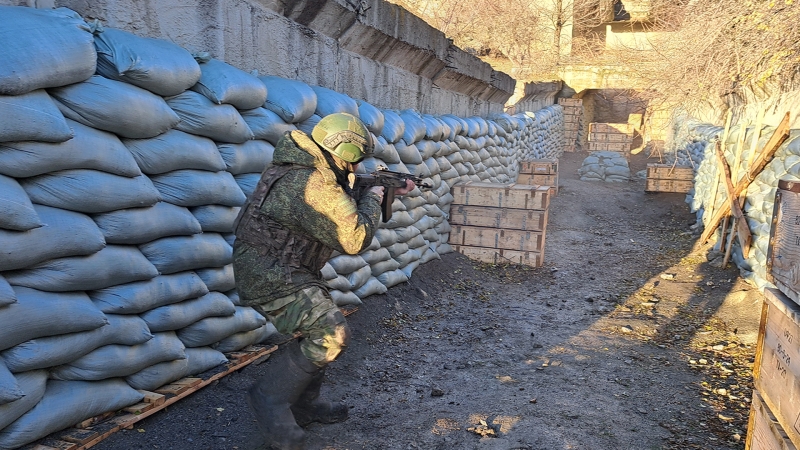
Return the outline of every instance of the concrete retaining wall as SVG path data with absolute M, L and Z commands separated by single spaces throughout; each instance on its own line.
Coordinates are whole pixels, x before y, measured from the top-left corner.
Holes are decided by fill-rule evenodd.
M 31 5 L 67 7 L 87 18 L 95 18 L 105 25 L 126 30 L 138 35 L 169 40 L 193 52 L 207 51 L 214 57 L 245 70 L 299 80 L 311 85 L 327 87 L 384 108 L 404 109 L 413 108 L 423 113 L 485 116 L 502 111 L 505 103 L 513 93 L 516 81 L 508 75 L 495 71 L 488 64 L 452 45 L 445 35 L 402 8 L 379 0 L 364 1 L 356 11 L 346 0 L 325 0 L 286 2 L 274 0 L 232 0 L 221 2 L 209 2 L 198 0 L 81 0 L 29 1 L 0 0 L 0 5 Z

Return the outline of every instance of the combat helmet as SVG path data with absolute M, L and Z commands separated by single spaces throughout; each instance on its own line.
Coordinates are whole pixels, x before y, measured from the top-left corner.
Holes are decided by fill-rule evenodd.
M 312 130 L 311 134 L 314 141 L 324 149 L 343 160 L 352 163 L 357 163 L 372 154 L 373 148 L 372 136 L 366 126 L 356 117 L 348 113 L 334 113 L 324 117 Z

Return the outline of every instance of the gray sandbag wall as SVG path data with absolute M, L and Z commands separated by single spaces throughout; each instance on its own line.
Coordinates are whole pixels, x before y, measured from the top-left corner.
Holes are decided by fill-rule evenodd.
M 203 54 L 193 54 L 171 43 L 89 24 L 69 9 L 42 10 L 0 6 L 4 20 L 0 43 L 8 51 L 0 66 L 0 183 L 0 450 L 17 448 L 96 415 L 135 404 L 144 396 L 137 390 L 152 390 L 183 377 L 199 374 L 226 362 L 225 353 L 266 341 L 276 330 L 260 314 L 238 302 L 232 267 L 233 220 L 271 158 L 276 142 L 287 130 L 309 130 L 327 113 L 346 111 L 360 117 L 374 135 L 376 154 L 359 167 L 368 172 L 380 165 L 426 178 L 434 186 L 394 200 L 392 218 L 380 227 L 370 247 L 359 255 L 335 255 L 322 270 L 337 305 L 359 304 L 365 298 L 408 280 L 419 265 L 452 251 L 448 243 L 451 187 L 460 181 L 481 180 L 503 183 L 516 180 L 520 160 L 561 156 L 564 114 L 558 105 L 532 113 L 483 117 L 432 116 L 412 110 L 381 109 L 332 90 L 292 80 L 246 72 Z
M 734 240 L 732 260 L 739 268 L 741 276 L 760 289 L 774 286 L 766 280 L 767 255 L 773 210 L 778 181 L 782 179 L 800 181 L 800 130 L 791 130 L 790 138 L 776 151 L 771 162 L 754 178 L 746 192 L 746 199 L 743 211 L 752 234 L 752 242 L 748 258 L 744 258 L 738 242 Z M 719 169 L 715 152 L 716 142 L 723 138 L 724 128 L 712 124 L 702 123 L 690 118 L 684 118 L 681 123 L 685 131 L 668 156 L 671 162 L 677 159 L 679 164 L 695 167 L 694 189 L 687 196 L 686 200 L 697 217 L 698 225 L 708 226 L 711 218 L 707 211 L 721 207 L 727 200 L 723 174 L 718 174 Z M 749 176 L 747 169 L 749 161 L 755 156 L 751 150 L 753 138 L 757 132 L 753 124 L 734 123 L 730 128 L 724 148 L 725 157 L 734 174 L 733 183 Z M 762 150 L 775 130 L 773 126 L 762 126 L 756 152 Z M 717 242 L 715 249 L 724 248 Z M 716 230 L 717 241 L 721 233 Z M 738 153 L 739 164 L 735 165 Z

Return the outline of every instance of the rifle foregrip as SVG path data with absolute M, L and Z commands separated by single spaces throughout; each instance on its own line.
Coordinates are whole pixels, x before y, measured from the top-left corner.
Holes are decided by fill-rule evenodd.
M 392 213 L 392 206 L 394 201 L 395 195 L 395 187 L 385 187 L 383 199 L 381 204 L 382 210 L 382 222 L 386 223 L 391 219 Z

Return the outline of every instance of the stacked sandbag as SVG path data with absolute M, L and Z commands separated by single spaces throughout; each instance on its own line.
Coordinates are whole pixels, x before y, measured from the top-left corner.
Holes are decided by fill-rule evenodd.
M 631 174 L 628 162 L 625 156 L 619 152 L 605 151 L 595 151 L 585 158 L 578 172 L 581 180 L 588 181 L 623 182 L 629 182 Z
M 738 241 L 734 240 L 731 259 L 739 267 L 742 277 L 758 288 L 772 287 L 766 276 L 767 258 L 777 184 L 780 179 L 796 181 L 800 180 L 800 130 L 791 130 L 790 137 L 775 153 L 773 158 L 757 176 L 748 173 L 748 162 L 756 156 L 751 153 L 754 136 L 759 132 L 757 151 L 763 149 L 776 128 L 764 125 L 760 131 L 753 126 L 744 127 L 740 124 L 734 124 L 730 127 L 724 146 L 724 155 L 734 177 L 734 184 L 748 176 L 754 178 L 746 191 L 743 211 L 752 235 L 748 258 L 744 258 Z M 723 137 L 724 131 L 722 127 L 697 121 L 691 118 L 682 118 L 676 126 L 682 130 L 681 138 L 675 145 L 674 154 L 677 159 L 696 163 L 694 191 L 686 197 L 692 211 L 696 213 L 699 225 L 710 226 L 711 216 L 706 211 L 716 211 L 727 202 L 726 189 L 723 176 L 719 171 L 716 153 L 717 142 Z M 716 249 L 724 249 L 728 242 L 719 242 L 720 230 L 716 230 Z M 740 161 L 735 167 L 735 161 Z

